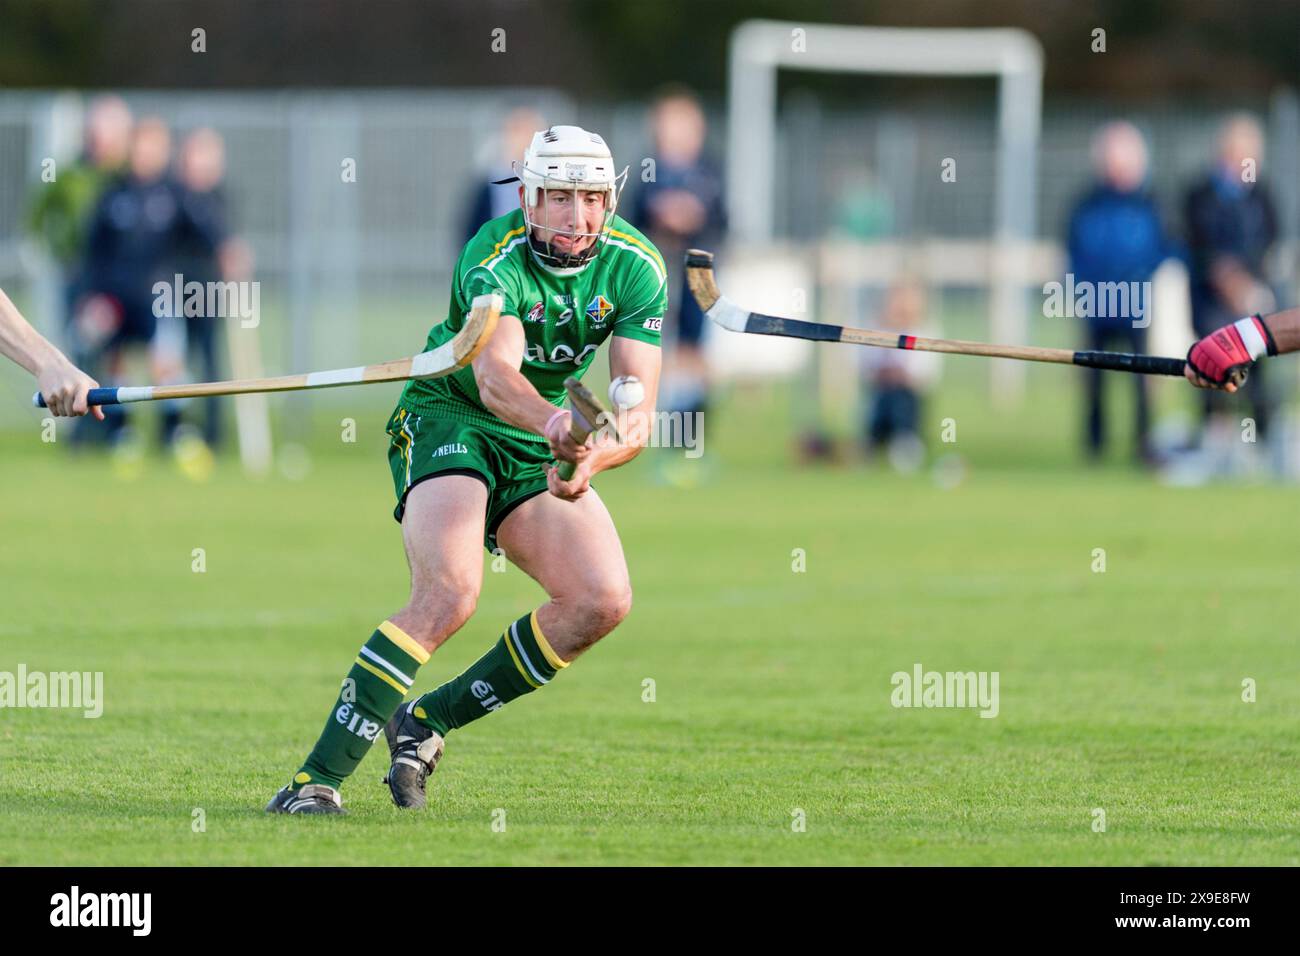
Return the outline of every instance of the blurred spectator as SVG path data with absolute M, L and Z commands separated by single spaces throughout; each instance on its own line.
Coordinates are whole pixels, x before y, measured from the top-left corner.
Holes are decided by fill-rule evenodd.
M 856 162 L 833 178 L 836 183 L 832 208 L 829 235 L 835 242 L 866 243 L 889 240 L 895 233 L 895 213 L 893 200 L 874 172 L 862 162 Z M 851 291 L 854 314 L 869 315 L 881 312 L 889 289 L 876 281 L 857 284 Z
M 1155 270 L 1171 252 L 1157 206 L 1147 190 L 1148 154 L 1142 134 L 1129 122 L 1112 122 L 1102 127 L 1093 138 L 1092 152 L 1096 181 L 1074 209 L 1069 222 L 1068 253 L 1075 288 L 1092 290 L 1093 314 L 1086 317 L 1085 349 L 1145 353 L 1151 300 L 1149 283 Z M 1084 371 L 1086 387 L 1086 451 L 1091 458 L 1100 457 L 1106 443 L 1106 419 L 1103 403 L 1103 377 L 1110 377 L 1098 369 Z M 1148 383 L 1145 376 L 1129 375 L 1136 393 L 1135 425 L 1136 455 L 1144 463 L 1152 463 Z M 1101 294 L 1102 283 L 1125 283 L 1131 291 L 1123 297 Z
M 223 187 L 225 172 L 225 146 L 219 134 L 207 127 L 190 132 L 179 150 L 178 173 L 183 192 L 182 206 L 193 227 L 183 232 L 175 252 L 175 269 L 189 282 L 245 281 L 251 275 L 251 256 L 245 244 L 228 237 L 227 199 Z M 188 315 L 184 317 L 187 360 L 194 351 L 199 355 L 198 380 L 214 382 L 223 378 L 220 359 L 220 334 L 227 317 L 206 314 Z M 203 438 L 210 448 L 218 447 L 221 437 L 221 401 L 216 398 L 203 399 Z M 164 426 L 170 431 L 175 420 Z
M 867 408 L 863 435 L 867 454 L 874 455 L 885 449 L 892 467 L 903 472 L 914 472 L 923 462 L 925 449 L 919 432 L 924 396 L 937 380 L 940 369 L 939 353 L 888 349 L 866 348 L 861 350 L 860 368 L 866 392 Z M 933 336 L 936 330 L 926 319 L 926 299 L 924 290 L 915 280 L 906 279 L 894 285 L 887 294 L 880 324 L 882 330 L 912 335 Z
M 679 86 L 661 91 L 650 114 L 655 153 L 652 180 L 641 183 L 627 218 L 652 240 L 668 263 L 680 263 L 687 247 L 713 248 L 725 228 L 724 197 L 720 172 L 702 153 L 708 126 L 702 109 L 694 94 Z M 675 328 L 670 361 L 666 368 L 663 406 L 666 411 L 701 412 L 707 404 L 708 372 L 701 346 L 705 318 L 685 284 L 684 272 L 670 271 L 679 276 L 676 287 L 669 290 L 669 311 L 676 311 L 676 322 L 665 322 L 665 328 Z
M 153 285 L 160 280 L 172 288 L 177 255 L 192 240 L 215 252 L 224 237 L 218 223 L 195 218 L 180 185 L 169 174 L 171 135 L 166 125 L 158 118 L 145 118 L 137 124 L 132 137 L 127 175 L 114 183 L 102 197 L 92 219 L 87 240 L 86 267 L 87 298 L 79 310 L 78 323 L 88 337 L 98 341 L 109 362 L 109 373 L 119 374 L 123 347 L 149 344 L 155 384 L 178 379 L 184 350 L 184 321 L 167 310 L 161 317 L 155 316 Z M 114 434 L 126 424 L 123 406 L 110 406 L 108 420 Z M 164 416 L 165 427 L 173 424 Z
M 81 155 L 73 162 L 54 166 L 54 181 L 40 183 L 35 187 L 29 212 L 29 227 L 43 242 L 60 269 L 64 295 L 62 321 L 67 329 L 69 348 L 75 362 L 98 374 L 93 367 L 94 351 L 78 334 L 73 320 L 77 301 L 84 291 L 85 278 L 83 258 L 90 218 L 105 188 L 122 171 L 127 159 L 133 121 L 130 110 L 119 96 L 105 95 L 92 101 L 86 112 Z M 72 434 L 74 444 L 83 441 L 97 430 L 82 428 L 80 421 Z
M 832 235 L 864 241 L 887 238 L 892 234 L 894 226 L 894 208 L 888 192 L 870 169 L 856 165 L 842 177 L 837 191 L 833 214 Z
M 117 96 L 103 96 L 93 101 L 87 111 L 83 134 L 82 153 L 76 161 L 55 167 L 53 181 L 40 183 L 35 190 L 29 213 L 29 226 L 45 243 L 49 251 L 70 278 L 77 272 L 90 216 L 107 183 L 122 170 L 126 162 L 131 133 L 132 117 L 126 103 Z
M 484 223 L 519 208 L 519 184 L 512 179 L 515 175 L 512 163 L 520 162 L 535 133 L 547 128 L 542 116 L 536 110 L 518 107 L 507 114 L 498 137 L 488 145 L 493 154 L 485 166 L 482 182 L 474 193 L 463 230 L 466 242 L 472 238 Z M 504 179 L 513 180 L 504 184 L 493 182 Z
M 1218 135 L 1216 164 L 1207 176 L 1190 189 L 1186 201 L 1193 327 L 1200 338 L 1220 327 L 1254 312 L 1268 313 L 1276 308 L 1275 297 L 1265 278 L 1265 259 L 1277 236 L 1277 218 L 1273 200 L 1257 176 L 1264 148 L 1263 133 L 1257 121 L 1248 115 L 1236 115 L 1225 121 Z M 1259 437 L 1265 438 L 1276 402 L 1269 389 L 1261 363 L 1252 368 L 1250 378 L 1238 394 L 1249 401 Z M 1235 399 L 1222 391 L 1207 390 L 1202 393 L 1203 426 L 1214 415 L 1225 412 Z

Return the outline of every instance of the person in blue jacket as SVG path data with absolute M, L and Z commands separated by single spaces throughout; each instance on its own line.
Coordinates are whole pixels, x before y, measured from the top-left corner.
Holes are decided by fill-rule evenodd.
M 1150 280 L 1155 270 L 1171 251 L 1155 200 L 1147 189 L 1148 153 L 1144 137 L 1131 123 L 1119 121 L 1104 125 L 1093 139 L 1093 160 L 1097 179 L 1075 207 L 1069 221 L 1068 248 L 1070 269 L 1075 289 L 1091 289 L 1091 306 L 1085 309 L 1085 349 L 1145 353 L 1150 319 Z M 1103 401 L 1103 371 L 1088 368 L 1086 375 L 1086 416 L 1085 449 L 1090 458 L 1100 457 L 1106 444 L 1106 418 Z M 1146 376 L 1128 376 L 1136 391 L 1135 451 L 1140 462 L 1151 463 L 1153 455 L 1149 440 L 1150 411 Z M 1125 294 L 1117 295 L 1110 291 L 1122 282 Z

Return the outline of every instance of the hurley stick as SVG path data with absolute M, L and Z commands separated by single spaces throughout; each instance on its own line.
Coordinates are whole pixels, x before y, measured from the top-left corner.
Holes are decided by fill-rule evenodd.
M 712 252 L 690 249 L 686 254 L 687 281 L 700 307 L 711 320 L 732 331 L 834 342 L 844 342 L 876 347 L 949 353 L 1073 365 L 1118 371 L 1183 377 L 1185 363 L 1184 359 L 1104 351 L 1074 351 L 1067 349 L 994 344 L 952 339 L 929 338 L 778 317 L 749 311 L 723 296 L 714 280 Z
M 412 356 L 371 365 L 278 377 L 167 386 L 151 386 L 96 388 L 88 391 L 88 406 L 118 404 L 142 401 L 315 389 L 340 386 L 444 377 L 469 365 L 484 347 L 495 330 L 502 304 L 502 298 L 494 293 L 477 296 L 463 327 L 452 339 L 432 350 Z M 36 407 L 47 407 L 39 391 L 32 399 Z

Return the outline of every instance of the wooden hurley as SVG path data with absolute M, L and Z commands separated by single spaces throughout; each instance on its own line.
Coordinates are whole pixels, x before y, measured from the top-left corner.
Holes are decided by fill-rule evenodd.
M 569 398 L 570 414 L 570 436 L 577 445 L 585 443 L 590 434 L 602 427 L 608 428 L 617 442 L 621 440 L 611 414 L 606 410 L 595 395 L 575 377 L 569 376 L 564 383 Z M 571 479 L 576 470 L 576 464 L 564 460 L 558 464 L 558 477 L 566 481 Z
M 286 376 L 167 386 L 129 386 L 91 389 L 88 394 L 88 406 L 120 404 L 142 401 L 303 390 L 352 385 L 445 377 L 469 365 L 483 349 L 495 330 L 503 303 L 500 295 L 486 294 L 475 298 L 463 327 L 452 339 L 432 350 L 412 356 L 371 365 Z M 32 399 L 36 407 L 48 407 L 39 391 Z
M 723 296 L 716 285 L 713 272 L 713 253 L 701 250 L 687 250 L 685 261 L 688 283 L 697 302 L 711 320 L 732 331 L 834 342 L 844 342 L 876 347 L 949 353 L 1073 365 L 1118 371 L 1183 377 L 1185 364 L 1183 359 L 1104 351 L 1073 351 L 1068 349 L 992 344 L 971 341 L 922 337 L 777 317 L 749 311 Z

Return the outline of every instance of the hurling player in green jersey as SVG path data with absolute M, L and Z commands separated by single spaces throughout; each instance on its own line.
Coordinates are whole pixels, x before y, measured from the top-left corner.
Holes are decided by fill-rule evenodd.
M 289 784 L 272 798 L 268 812 L 342 813 L 339 790 L 383 729 L 392 762 L 385 780 L 398 807 L 424 807 L 426 779 L 441 758 L 447 734 L 545 685 L 623 620 L 630 610 L 632 591 L 620 540 L 609 512 L 590 482 L 595 475 L 630 461 L 649 440 L 660 374 L 660 329 L 666 306 L 666 269 L 654 245 L 614 213 L 627 171 L 616 174 L 610 150 L 599 136 L 571 125 L 538 132 L 517 167 L 520 209 L 486 223 L 463 250 L 454 271 L 448 318 L 429 333 L 428 349 L 456 334 L 477 295 L 495 292 L 504 303 L 496 333 L 470 367 L 444 379 L 408 383 L 388 423 L 390 468 L 411 578 L 409 603 L 381 623 L 359 651 L 317 743 Z M 406 701 L 418 668 L 472 617 L 481 590 L 484 545 L 503 554 L 542 585 L 550 600 L 512 621 L 490 624 L 495 641 L 477 662 L 425 695 Z M 625 414 L 622 444 L 595 437 L 581 446 L 571 439 L 563 380 L 585 374 L 600 344 L 609 339 L 610 378 L 637 377 L 645 397 Z M 573 462 L 577 469 L 567 482 L 557 475 L 557 461 Z

